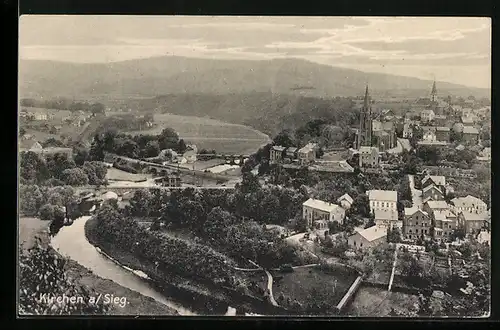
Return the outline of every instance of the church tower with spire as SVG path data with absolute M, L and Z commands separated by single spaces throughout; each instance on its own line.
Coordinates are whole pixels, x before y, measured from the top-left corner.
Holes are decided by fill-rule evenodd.
M 372 146 L 372 112 L 370 98 L 367 84 L 366 88 L 363 107 L 361 111 L 360 118 L 360 126 L 358 134 L 357 145 L 358 150 L 362 146 Z
M 436 81 L 434 80 L 431 92 L 431 101 L 434 105 L 435 102 L 437 102 L 437 94 Z

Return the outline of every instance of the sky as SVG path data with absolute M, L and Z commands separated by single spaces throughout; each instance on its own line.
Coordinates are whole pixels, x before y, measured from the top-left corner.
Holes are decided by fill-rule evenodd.
M 261 60 L 288 57 L 294 57 L 332 66 L 350 68 L 368 72 L 377 72 L 450 82 L 473 87 L 491 88 L 491 20 L 487 18 L 433 17 L 327 17 L 228 16 L 222 17 L 200 16 L 56 16 L 22 15 L 19 24 L 19 54 L 21 59 L 35 59 L 85 63 L 101 63 L 169 55 L 203 58 Z

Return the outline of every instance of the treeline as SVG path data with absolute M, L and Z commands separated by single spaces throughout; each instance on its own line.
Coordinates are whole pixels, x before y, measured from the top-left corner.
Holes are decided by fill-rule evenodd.
M 154 115 L 150 113 L 140 116 L 129 114 L 118 115 L 107 117 L 102 121 L 96 131 L 97 135 L 103 133 L 107 131 L 139 131 L 144 129 L 148 129 L 148 123 L 152 124 L 154 121 Z
M 164 192 L 143 190 L 137 190 L 130 202 L 130 215 L 144 217 L 153 217 L 157 219 L 152 228 L 164 227 L 176 230 L 181 229 L 188 229 L 204 242 L 219 251 L 223 252 L 239 261 L 253 260 L 265 267 L 277 267 L 285 263 L 301 263 L 294 248 L 289 246 L 277 233 L 265 229 L 266 224 L 288 225 L 289 220 L 293 219 L 300 214 L 302 203 L 308 198 L 304 192 L 272 186 L 268 187 L 261 187 L 257 180 L 251 174 L 247 174 L 234 192 L 222 190 L 209 190 L 197 191 L 190 189 L 179 191 Z
M 211 283 L 234 286 L 236 276 L 229 259 L 207 246 L 189 242 L 179 239 L 162 235 L 161 233 L 149 230 L 140 226 L 130 217 L 123 214 L 110 204 L 104 204 L 95 217 L 95 225 L 87 228 L 89 237 L 98 242 L 107 242 L 132 253 L 137 256 L 157 264 L 159 269 L 185 277 Z
M 95 135 L 88 156 L 92 160 L 97 160 L 102 161 L 106 152 L 115 154 L 131 158 L 146 158 L 158 156 L 161 150 L 167 149 L 171 149 L 179 153 L 185 152 L 187 146 L 183 139 L 179 139 L 178 135 L 172 128 L 166 128 L 158 135 L 136 135 L 134 136 L 122 133 L 118 133 L 114 130 L 110 129 L 102 133 Z
M 20 100 L 20 105 L 24 107 L 31 107 L 51 109 L 75 111 L 82 111 L 94 113 L 105 113 L 105 106 L 101 103 L 93 103 L 77 101 L 67 99 L 63 98 L 59 98 L 46 100 L 37 100 L 29 98 L 25 98 Z
M 59 186 L 63 185 L 80 186 L 89 184 L 94 185 L 101 185 L 106 184 L 107 167 L 101 162 L 89 161 L 80 158 L 80 154 L 75 155 L 75 159 L 70 158 L 65 154 L 61 153 L 57 153 L 43 157 L 33 151 L 21 152 L 20 169 L 20 184 L 31 184 L 51 186 Z

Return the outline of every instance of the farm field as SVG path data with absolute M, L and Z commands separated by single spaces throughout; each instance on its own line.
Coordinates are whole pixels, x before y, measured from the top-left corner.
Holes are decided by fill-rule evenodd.
M 187 142 L 197 144 L 198 150 L 203 149 L 215 150 L 229 154 L 242 153 L 253 153 L 261 146 L 269 142 L 269 137 L 263 133 L 243 125 L 232 124 L 212 119 L 198 117 L 167 114 L 155 114 L 155 122 L 156 126 L 149 130 L 135 131 L 128 132 L 131 134 L 159 134 L 166 127 L 171 127 Z
M 151 175 L 141 174 L 128 173 L 128 172 L 115 168 L 108 168 L 106 176 L 107 179 L 111 181 L 125 181 L 138 182 L 146 180 L 152 177 Z
M 314 295 L 314 292 L 334 292 L 331 304 L 338 304 L 356 278 L 356 274 L 350 274 L 344 270 L 339 270 L 338 274 L 328 273 L 316 267 L 308 267 L 306 268 L 296 268 L 292 273 L 273 273 L 273 276 L 282 276 L 282 279 L 275 279 L 273 287 L 273 291 L 275 298 L 282 294 L 286 297 L 296 300 L 303 304 L 309 300 L 310 295 Z
M 387 317 L 393 308 L 396 310 L 410 310 L 414 309 L 414 304 L 418 303 L 418 297 L 414 295 L 397 292 L 390 292 L 380 288 L 364 286 L 361 286 L 356 294 L 347 310 L 347 314 L 350 316 L 367 317 Z

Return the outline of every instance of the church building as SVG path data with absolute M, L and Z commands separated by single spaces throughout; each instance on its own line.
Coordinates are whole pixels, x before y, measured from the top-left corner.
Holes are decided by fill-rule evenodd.
M 358 150 L 362 147 L 376 147 L 381 153 L 389 149 L 396 147 L 397 141 L 394 122 L 383 122 L 373 119 L 372 113 L 371 102 L 368 90 L 368 86 L 366 86 L 364 101 L 360 116 L 360 125 L 356 137 L 356 146 Z

